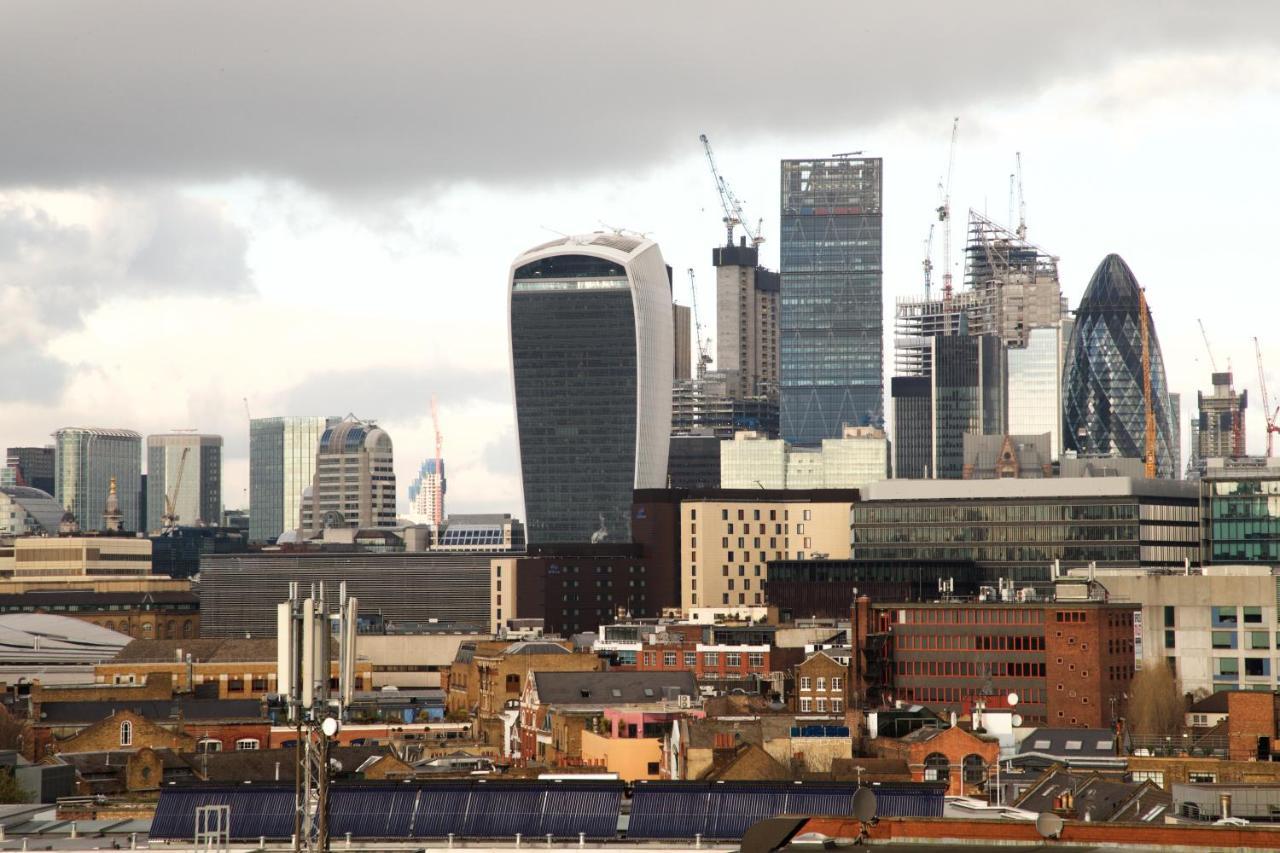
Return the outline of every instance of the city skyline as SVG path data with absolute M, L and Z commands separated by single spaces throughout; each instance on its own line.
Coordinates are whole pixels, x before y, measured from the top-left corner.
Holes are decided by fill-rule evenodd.
M 761 263 L 778 268 L 778 162 L 857 149 L 885 160 L 884 303 L 923 292 L 920 266 L 953 116 L 961 117 L 952 207 L 957 224 L 970 206 L 1004 222 L 1015 150 L 1023 152 L 1030 239 L 1060 255 L 1063 291 L 1075 310 L 1096 260 L 1115 250 L 1139 271 L 1165 344 L 1170 389 L 1188 400 L 1210 387 L 1211 369 L 1194 320 L 1203 318 L 1220 364 L 1232 357 L 1237 389 L 1258 393 L 1249 337 L 1258 334 L 1273 377 L 1280 376 L 1280 340 L 1269 340 L 1261 311 L 1269 298 L 1265 259 L 1266 183 L 1252 179 L 1279 140 L 1273 10 L 1257 5 L 1253 16 L 1217 16 L 1188 4 L 1138 45 L 1121 34 L 1143 29 L 1139 12 L 1123 8 L 1102 16 L 1018 12 L 1011 31 L 927 37 L 944 48 L 935 61 L 957 63 L 982 46 L 1000 71 L 964 82 L 920 68 L 922 54 L 886 59 L 875 43 L 892 44 L 915 15 L 883 11 L 831 28 L 867 58 L 822 59 L 811 73 L 834 86 L 880 63 L 876 87 L 830 104 L 812 82 L 804 92 L 742 79 L 737 97 L 705 96 L 688 79 L 723 82 L 725 72 L 694 42 L 706 11 L 658 9 L 642 25 L 676 35 L 694 66 L 660 73 L 627 46 L 610 84 L 648 82 L 664 115 L 651 130 L 564 148 L 524 138 L 524 158 L 495 158 L 492 138 L 469 154 L 410 118 L 396 125 L 409 93 L 370 103 L 372 129 L 352 130 L 319 107 L 299 108 L 317 149 L 313 160 L 284 156 L 288 129 L 265 119 L 259 145 L 224 123 L 231 138 L 214 153 L 184 134 L 160 152 L 147 129 L 229 121 L 211 100 L 201 60 L 229 51 L 230 32 L 244 32 L 232 13 L 179 54 L 138 51 L 129 39 L 158 36 L 176 22 L 128 25 L 72 60 L 44 41 L 11 35 L 47 26 L 18 5 L 5 45 L 6 64 L 52 93 L 43 106 L 5 93 L 0 99 L 15 124 L 64 141 L 39 147 L 22 131 L 0 158 L 0 331 L 17 368 L 0 379 L 0 433 L 7 446 L 39 445 L 65 423 L 96 423 L 150 433 L 190 427 L 225 436 L 223 495 L 228 507 L 248 505 L 248 402 L 254 418 L 352 410 L 373 414 L 398 440 L 397 481 L 408 483 L 433 444 L 427 397 L 436 389 L 449 427 L 451 506 L 459 511 L 514 510 L 519 481 L 501 309 L 504 260 L 553 234 L 618 226 L 652 233 L 674 269 L 696 268 L 703 322 L 714 316 L 714 275 L 705 251 L 723 241 L 723 225 L 696 135 L 708 132 L 723 170 L 752 216 L 765 219 Z M 71 90 L 96 91 L 81 75 L 109 78 L 131 103 L 146 104 L 180 78 L 191 95 L 168 113 L 113 122 Z M 441 126 L 465 127 L 466 103 L 503 94 L 479 84 L 437 96 Z M 258 94 L 236 91 L 254 107 L 278 105 L 290 72 L 250 65 L 248 78 L 273 83 Z M 1062 44 L 1090 43 L 1088 60 L 1049 49 L 1032 56 L 1026 32 L 1055 26 Z M 807 19 L 750 23 L 746 15 L 728 20 L 729 34 L 784 38 Z M 549 90 L 576 80 L 569 62 L 542 68 L 525 84 Z M 392 125 L 428 157 L 404 147 L 362 147 L 363 136 Z M 513 44 L 503 39 L 494 53 L 455 63 L 460 72 L 511 60 Z M 1249 407 L 1248 451 L 1266 446 L 1260 405 Z M 385 64 L 357 69 L 356 92 L 389 79 Z M 442 57 L 411 65 L 410 84 L 441 76 Z M 67 7 L 66 32 L 93 25 L 93 10 Z M 426 24 L 475 28 L 475 11 L 454 19 L 424 13 Z M 290 18 L 283 12 L 252 37 L 273 40 Z M 316 21 L 309 34 L 325 44 L 344 28 Z M 1212 166 L 1213 181 L 1171 181 L 1187 170 Z M 71 117 L 101 124 L 99 135 L 68 131 Z M 1174 238 L 1197 210 L 1197 241 Z M 393 57 L 409 46 L 389 35 L 379 49 Z M 677 273 L 674 296 L 688 303 L 688 283 Z M 1196 298 L 1226 285 L 1234 299 Z M 353 285 L 373 298 L 364 307 L 350 299 Z M 456 138 L 483 139 L 485 124 Z M 1228 258 L 1216 246 L 1246 246 Z

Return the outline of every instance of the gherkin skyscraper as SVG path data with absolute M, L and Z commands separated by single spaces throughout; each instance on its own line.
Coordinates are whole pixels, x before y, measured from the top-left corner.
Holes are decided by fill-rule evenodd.
M 1064 448 L 1085 455 L 1109 454 L 1142 459 L 1145 455 L 1146 408 L 1144 399 L 1140 291 L 1132 271 L 1117 254 L 1109 254 L 1095 272 L 1080 303 L 1065 360 L 1063 414 Z M 1176 477 L 1165 372 L 1160 347 L 1148 308 L 1151 392 L 1156 434 L 1156 469 L 1158 478 Z

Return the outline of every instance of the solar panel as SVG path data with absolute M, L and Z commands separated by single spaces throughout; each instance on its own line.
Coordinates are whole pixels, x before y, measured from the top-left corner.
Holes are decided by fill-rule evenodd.
M 802 784 L 766 782 L 719 782 L 715 783 L 646 782 L 637 784 L 634 790 L 627 837 L 638 839 L 691 839 L 700 834 L 705 838 L 740 839 L 747 829 L 756 822 L 782 814 L 817 814 L 847 816 L 851 814 L 854 783 Z

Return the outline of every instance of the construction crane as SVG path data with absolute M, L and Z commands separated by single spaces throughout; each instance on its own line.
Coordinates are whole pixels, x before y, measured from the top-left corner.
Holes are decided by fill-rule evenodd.
M 951 200 L 950 196 L 958 133 L 959 118 L 955 117 L 953 121 L 949 150 L 948 167 L 944 183 L 939 181 L 940 204 L 937 209 L 938 221 L 943 222 L 943 261 L 944 265 L 943 282 L 943 302 L 949 302 L 952 295 L 951 244 Z
M 734 245 L 733 231 L 736 226 L 741 226 L 753 246 L 757 247 L 765 241 L 761 233 L 762 219 L 758 220 L 755 230 L 751 229 L 741 204 L 720 172 L 716 165 L 707 134 L 700 134 L 699 138 L 703 145 L 706 158 L 714 180 L 724 215 L 723 219 L 726 229 L 726 245 Z
M 1150 317 L 1144 290 L 1139 289 L 1141 352 L 1145 422 L 1144 459 L 1146 479 L 1156 478 L 1156 424 L 1153 401 L 1150 343 Z
M 1202 335 L 1213 372 L 1217 372 L 1216 364 L 1206 330 L 1202 320 L 1197 319 Z
M 187 459 L 191 447 L 183 447 L 177 469 L 174 486 L 170 493 L 164 496 L 165 504 L 165 511 L 161 519 L 164 530 L 171 530 L 177 526 L 179 519 L 176 509 L 176 500 L 179 494 Z
M 933 263 L 931 259 L 933 238 L 936 224 L 931 222 L 928 235 L 924 241 L 924 252 L 925 256 L 923 262 L 925 297 L 927 301 L 930 297 L 931 283 L 931 276 L 933 267 Z
M 431 413 L 435 438 L 435 461 L 436 491 L 433 509 L 433 523 L 438 537 L 442 527 L 443 515 L 444 479 L 442 457 L 442 434 L 436 396 L 433 394 L 431 400 Z
M 698 351 L 697 378 L 701 379 L 705 374 L 706 368 L 711 364 L 712 359 L 709 353 L 709 349 L 711 342 L 710 337 L 703 339 L 703 330 L 698 309 L 695 270 L 691 267 L 687 270 L 690 284 L 692 309 L 694 317 L 696 343 Z
M 1258 338 L 1254 337 L 1259 383 L 1259 388 L 1262 398 L 1264 419 L 1266 424 L 1266 457 L 1271 458 L 1273 449 L 1273 434 L 1280 431 L 1280 426 L 1277 426 L 1277 418 L 1280 414 L 1280 406 L 1273 410 L 1270 404 L 1268 391 L 1265 379 L 1263 359 Z
M 1021 151 L 1015 153 L 1016 161 L 1016 175 L 1017 191 L 1018 213 L 1018 222 L 1016 233 L 1019 240 L 1025 240 L 1027 230 L 1025 212 L 1025 203 L 1023 195 L 1022 168 Z

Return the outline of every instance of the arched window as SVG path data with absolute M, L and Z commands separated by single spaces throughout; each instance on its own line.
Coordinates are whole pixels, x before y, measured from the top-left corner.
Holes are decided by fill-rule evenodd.
M 251 751 L 258 750 L 260 745 L 258 739 L 254 738 L 243 738 L 237 740 L 235 743 L 236 750 L 241 751 Z
M 202 738 L 197 743 L 197 753 L 210 753 L 221 752 L 223 745 L 220 740 L 212 738 Z
M 191 638 L 193 635 L 193 628 L 191 619 L 184 620 L 182 631 L 183 638 Z
M 125 747 L 132 745 L 133 737 L 133 726 L 130 720 L 121 721 L 119 730 L 120 734 L 120 746 Z
M 966 784 L 980 784 L 986 781 L 987 777 L 987 766 L 982 756 L 975 754 L 969 754 L 963 760 L 963 779 Z
M 165 639 L 174 639 L 174 623 L 171 621 L 166 621 L 164 628 Z
M 950 762 L 946 755 L 939 753 L 931 753 L 924 759 L 924 781 L 950 781 Z

